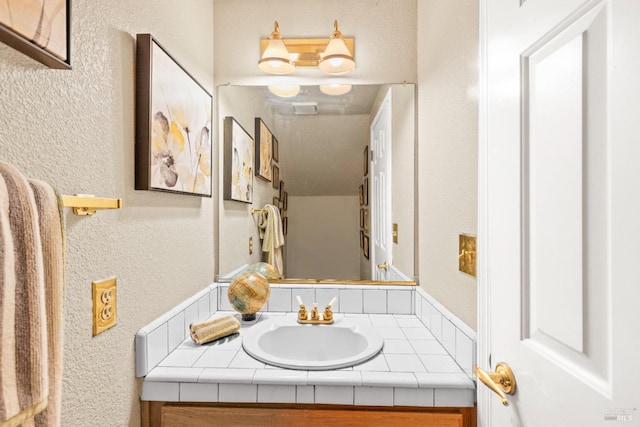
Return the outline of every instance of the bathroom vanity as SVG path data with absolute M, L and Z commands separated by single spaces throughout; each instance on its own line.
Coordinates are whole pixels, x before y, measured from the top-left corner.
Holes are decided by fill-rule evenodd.
M 213 317 L 234 314 L 227 300 L 227 285 L 215 283 L 140 330 L 136 336 L 136 375 L 143 378 L 141 400 L 143 426 L 184 425 L 256 426 L 305 425 L 318 422 L 325 425 L 386 426 L 411 422 L 426 426 L 475 426 L 475 384 L 471 375 L 475 351 L 475 333 L 454 317 L 421 289 L 413 286 L 321 285 L 272 284 L 270 301 L 255 321 L 243 323 L 240 333 L 203 345 L 194 344 L 187 333 L 189 324 Z M 305 325 L 304 328 L 330 328 L 341 324 L 358 325 L 377 330 L 385 341 L 382 350 L 369 360 L 345 368 L 326 370 L 316 366 L 310 369 L 286 369 L 265 363 L 250 356 L 242 347 L 243 336 L 269 322 L 296 324 L 298 304 L 295 299 L 299 294 L 305 302 L 317 302 L 322 307 L 334 297 L 339 297 L 334 309 L 335 325 Z M 292 347 L 301 343 L 291 342 Z

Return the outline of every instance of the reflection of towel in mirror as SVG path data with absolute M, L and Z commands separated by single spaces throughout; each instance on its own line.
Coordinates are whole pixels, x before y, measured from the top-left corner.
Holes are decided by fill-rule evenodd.
M 283 269 L 282 250 L 281 248 L 284 244 L 284 237 L 282 229 L 282 222 L 280 216 L 279 209 L 272 205 L 266 204 L 258 217 L 258 225 L 260 232 L 260 237 L 262 240 L 262 251 L 267 252 L 268 256 L 267 262 L 275 268 L 281 277 L 283 276 Z

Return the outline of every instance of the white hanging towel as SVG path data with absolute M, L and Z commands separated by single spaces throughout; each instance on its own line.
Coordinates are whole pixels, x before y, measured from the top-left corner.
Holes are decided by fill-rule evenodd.
M 267 204 L 263 208 L 258 217 L 258 224 L 261 240 L 262 238 L 262 251 L 267 253 L 267 262 L 273 266 L 282 278 L 284 271 L 283 272 L 282 246 L 284 246 L 284 238 L 282 225 L 282 221 L 280 216 L 279 209 L 275 206 Z

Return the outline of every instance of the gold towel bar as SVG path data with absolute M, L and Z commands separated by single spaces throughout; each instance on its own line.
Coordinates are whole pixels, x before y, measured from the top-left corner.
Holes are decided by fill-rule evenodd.
M 251 209 L 251 214 L 253 215 L 257 213 L 261 213 L 265 211 L 265 209 Z
M 72 196 L 66 195 L 61 196 L 62 200 L 63 206 L 73 208 L 74 214 L 81 216 L 91 216 L 99 209 L 119 209 L 123 207 L 122 199 L 105 198 L 101 198 L 89 196 L 84 196 L 76 195 Z

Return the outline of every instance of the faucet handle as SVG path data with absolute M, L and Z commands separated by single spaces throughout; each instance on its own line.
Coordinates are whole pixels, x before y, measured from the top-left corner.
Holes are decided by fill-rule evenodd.
M 307 310 L 300 297 L 301 296 L 297 296 L 297 300 L 299 303 L 298 319 L 301 320 L 306 320 L 308 316 L 308 314 Z

